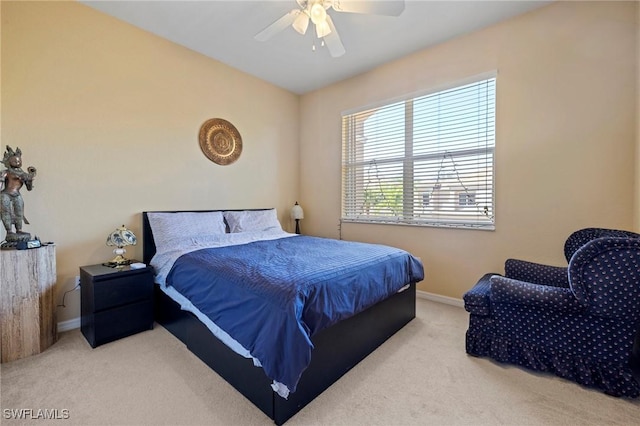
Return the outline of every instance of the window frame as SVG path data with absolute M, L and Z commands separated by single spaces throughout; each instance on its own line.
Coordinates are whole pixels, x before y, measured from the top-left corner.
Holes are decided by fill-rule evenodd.
M 409 94 L 375 104 L 345 111 L 341 113 L 342 122 L 341 223 L 390 224 L 433 227 L 452 227 L 466 229 L 495 230 L 496 189 L 495 185 L 496 173 L 495 169 L 496 125 L 498 80 L 498 71 L 494 70 L 448 84 Z M 413 173 L 414 165 L 421 161 L 432 161 L 446 158 L 448 149 L 443 156 L 442 152 L 413 155 L 414 136 L 413 131 L 413 102 L 422 98 L 474 84 L 492 84 L 492 104 L 485 107 L 491 123 L 491 137 L 484 140 L 484 145 L 471 149 L 467 148 L 450 151 L 454 170 L 456 166 L 453 160 L 453 155 L 485 157 L 486 162 L 477 169 L 479 174 L 485 174 L 485 181 L 489 182 L 490 190 L 486 190 L 484 207 L 478 204 L 476 191 L 470 191 L 463 185 L 461 190 L 456 190 L 452 193 L 455 200 L 445 206 L 456 211 L 467 211 L 476 206 L 476 216 L 485 215 L 486 219 L 454 219 L 450 213 L 447 217 L 441 217 L 436 213 L 430 217 L 423 212 L 423 217 L 417 218 L 416 207 L 425 210 L 434 201 L 433 192 L 429 193 L 414 194 L 417 179 Z M 394 106 L 401 102 L 405 107 L 405 121 L 403 125 L 405 136 L 405 152 L 402 157 L 386 158 L 363 161 L 348 161 L 348 156 L 355 157 L 357 148 L 355 138 L 357 114 Z M 402 164 L 402 198 L 401 211 L 392 215 L 359 214 L 349 215 L 346 208 L 348 193 L 352 194 L 351 206 L 362 196 L 366 197 L 365 190 L 357 191 L 357 167 L 365 167 L 365 162 L 370 167 L 385 163 L 397 163 L 401 158 Z M 489 118 L 484 125 L 488 128 Z M 458 181 L 462 184 L 459 176 Z

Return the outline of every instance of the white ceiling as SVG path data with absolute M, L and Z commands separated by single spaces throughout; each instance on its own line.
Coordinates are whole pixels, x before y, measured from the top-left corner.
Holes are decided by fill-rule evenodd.
M 299 95 L 367 71 L 387 62 L 464 34 L 469 33 L 545 5 L 551 1 L 452 1 L 405 0 L 405 11 L 398 17 L 343 13 L 329 11 L 347 53 L 340 57 L 332 58 L 326 48 L 316 43 L 316 51 L 311 50 L 316 37 L 311 27 L 303 37 L 290 27 L 264 42 L 256 41 L 253 36 L 298 5 L 295 0 L 159 1 L 152 0 L 134 1 L 104 1 L 80 0 L 84 4 L 269 82 Z

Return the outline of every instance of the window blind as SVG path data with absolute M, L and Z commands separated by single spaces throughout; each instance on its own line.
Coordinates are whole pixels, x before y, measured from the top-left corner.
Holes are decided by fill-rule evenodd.
M 412 225 L 447 226 L 494 229 L 494 158 L 495 136 L 495 76 L 437 92 L 405 99 L 343 115 L 342 120 L 343 161 L 342 166 L 342 221 L 408 224 Z

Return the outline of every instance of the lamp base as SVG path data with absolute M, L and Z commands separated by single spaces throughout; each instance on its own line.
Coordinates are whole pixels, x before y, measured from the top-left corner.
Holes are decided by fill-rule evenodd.
M 300 234 L 300 228 L 299 221 L 300 221 L 299 219 L 295 219 L 296 225 L 295 232 L 296 234 Z
M 130 265 L 133 261 L 129 259 L 124 259 L 121 261 L 115 261 L 116 259 L 113 260 L 108 262 L 101 263 L 104 267 L 105 266 L 113 268 L 122 268 L 122 267 Z
M 126 251 L 123 247 L 119 247 L 113 250 L 116 255 L 111 261 L 103 263 L 104 266 L 115 267 L 125 266 L 131 264 L 133 260 L 127 259 L 123 256 Z
M 127 259 L 120 255 L 118 256 L 117 256 L 108 263 L 112 263 L 120 265 L 128 265 L 133 262 L 132 261 L 131 259 Z

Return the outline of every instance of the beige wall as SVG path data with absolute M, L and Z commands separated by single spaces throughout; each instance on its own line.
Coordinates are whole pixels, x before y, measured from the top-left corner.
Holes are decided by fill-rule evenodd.
M 633 2 L 560 2 L 470 35 L 464 36 L 385 65 L 373 71 L 303 96 L 301 104 L 301 203 L 305 208 L 304 230 L 313 234 L 337 237 L 340 217 L 341 111 L 435 87 L 497 69 L 496 168 L 496 228 L 495 232 L 386 225 L 342 224 L 342 238 L 383 243 L 407 249 L 424 259 L 426 278 L 419 286 L 421 290 L 458 298 L 485 272 L 501 272 L 505 258 L 514 257 L 558 265 L 565 263 L 562 251 L 565 238 L 576 229 L 589 226 L 633 229 L 635 206 L 637 108 L 636 104 L 637 4 Z
M 141 211 L 159 209 L 189 209 L 277 207 L 283 224 L 289 228 L 288 211 L 298 195 L 298 130 L 299 97 L 276 87 L 74 2 L 8 2 L 2 1 L 2 145 L 19 146 L 23 152 L 24 166 L 34 165 L 38 170 L 34 191 L 22 190 L 27 216 L 32 224 L 24 229 L 57 244 L 58 289 L 61 301 L 62 292 L 71 288 L 79 266 L 107 261 L 114 256 L 104 242 L 109 232 L 124 223 L 140 237 Z M 211 162 L 200 152 L 197 132 L 204 121 L 214 117 L 226 118 L 237 127 L 243 138 L 244 150 L 237 163 L 222 167 Z M 58 309 L 58 321 L 79 317 L 79 292 L 72 292 L 66 298 L 67 307 Z M 141 244 L 128 251 L 132 257 L 141 258 Z

